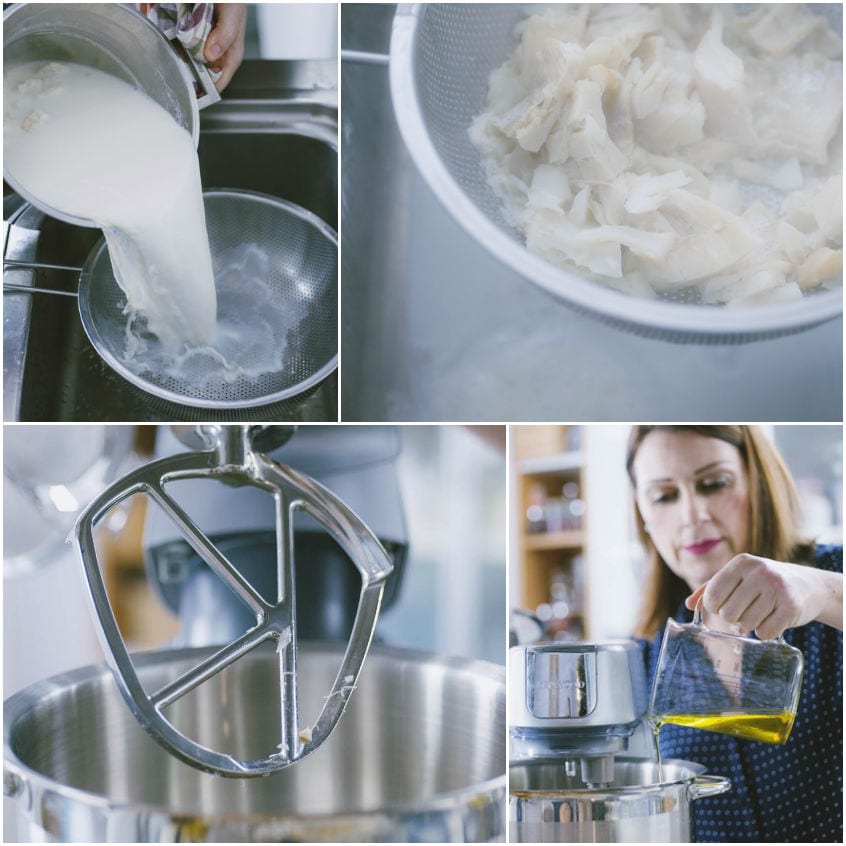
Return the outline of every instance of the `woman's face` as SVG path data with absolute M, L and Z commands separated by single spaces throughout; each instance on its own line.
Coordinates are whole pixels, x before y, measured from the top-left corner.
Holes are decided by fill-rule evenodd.
M 645 436 L 638 449 L 633 464 L 637 505 L 653 543 L 666 564 L 694 590 L 710 578 L 735 555 L 748 550 L 750 497 L 747 473 L 739 450 L 728 442 L 687 431 L 654 430 Z

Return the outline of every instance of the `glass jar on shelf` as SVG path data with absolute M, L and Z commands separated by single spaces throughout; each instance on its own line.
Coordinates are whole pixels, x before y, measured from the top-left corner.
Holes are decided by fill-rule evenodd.
M 537 534 L 547 531 L 545 510 L 546 502 L 546 491 L 543 485 L 537 484 L 533 484 L 528 488 L 527 495 L 526 520 L 526 529 L 529 534 Z

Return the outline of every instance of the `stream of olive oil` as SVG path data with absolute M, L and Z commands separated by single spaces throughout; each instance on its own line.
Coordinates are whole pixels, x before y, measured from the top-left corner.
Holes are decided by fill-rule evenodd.
M 655 717 L 651 721 L 658 762 L 658 779 L 663 782 L 662 763 L 659 741 L 659 732 L 663 725 L 674 724 L 731 735 L 737 737 L 773 744 L 783 744 L 788 738 L 796 715 L 787 712 L 770 714 L 727 713 L 715 714 L 672 714 Z

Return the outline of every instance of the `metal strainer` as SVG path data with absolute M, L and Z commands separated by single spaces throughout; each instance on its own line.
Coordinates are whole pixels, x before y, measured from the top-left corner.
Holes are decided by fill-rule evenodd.
M 234 346 L 229 370 L 224 374 L 215 356 L 194 352 L 178 362 L 162 353 L 154 336 L 141 334 L 147 350 L 132 354 L 127 344 L 126 297 L 115 281 L 105 241 L 100 241 L 90 253 L 80 276 L 79 305 L 82 324 L 94 348 L 110 366 L 132 383 L 155 397 L 188 406 L 221 410 L 256 407 L 300 395 L 328 376 L 337 367 L 337 236 L 321 219 L 300 207 L 277 198 L 251 192 L 212 189 L 204 193 L 206 220 L 217 285 L 219 322 L 232 321 L 247 329 L 251 342 Z
M 394 20 L 390 52 L 391 94 L 400 130 L 413 159 L 437 197 L 465 229 L 489 251 L 522 276 L 576 308 L 632 332 L 683 342 L 712 343 L 742 342 L 801 331 L 841 315 L 844 295 L 841 289 L 821 291 L 798 301 L 730 308 L 637 298 L 606 288 L 576 273 L 554 266 L 525 248 L 522 235 L 505 222 L 500 201 L 488 184 L 480 153 L 471 143 L 468 132 L 474 118 L 486 109 L 489 74 L 512 54 L 516 46 L 513 29 L 528 7 L 509 4 L 433 4 L 400 5 Z M 840 6 L 822 7 L 833 22 Z

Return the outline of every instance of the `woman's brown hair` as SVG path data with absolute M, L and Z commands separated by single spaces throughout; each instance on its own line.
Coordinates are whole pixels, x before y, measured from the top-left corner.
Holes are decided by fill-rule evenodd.
M 632 428 L 628 444 L 626 468 L 634 490 L 636 483 L 633 466 L 638 449 L 645 438 L 653 431 L 691 432 L 724 441 L 736 447 L 740 453 L 748 476 L 750 496 L 749 509 L 749 553 L 778 561 L 807 562 L 813 553 L 814 545 L 801 538 L 799 530 L 799 498 L 791 474 L 775 448 L 761 430 L 754 426 L 702 425 L 669 425 L 665 426 L 636 426 Z M 635 501 L 634 508 L 638 536 L 647 553 L 648 569 L 642 603 L 635 633 L 641 637 L 652 637 L 676 611 L 690 591 L 686 583 L 673 573 L 661 557 L 644 528 L 644 522 Z

